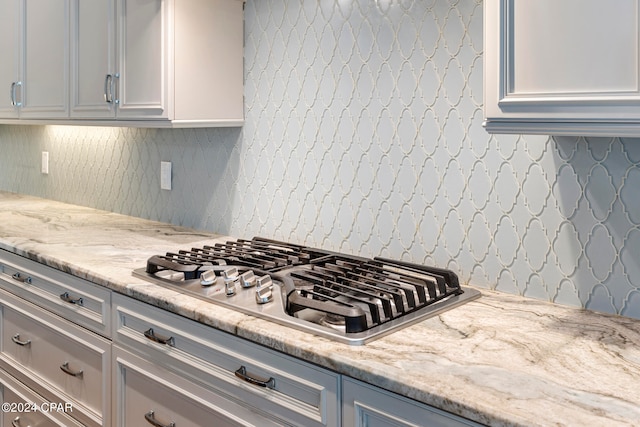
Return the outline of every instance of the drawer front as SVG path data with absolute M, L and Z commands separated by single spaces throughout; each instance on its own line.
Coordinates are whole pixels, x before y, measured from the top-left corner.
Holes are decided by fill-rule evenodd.
M 111 291 L 105 288 L 44 265 L 0 249 L 0 287 L 48 310 L 104 336 L 109 337 L 111 332 L 110 317 L 110 305 Z
M 118 342 L 151 358 L 158 363 L 210 388 L 220 390 L 239 401 L 277 417 L 284 423 L 305 426 L 334 426 L 339 424 L 339 375 L 190 320 L 126 297 L 114 293 L 114 342 Z M 183 367 L 178 370 L 177 361 Z
M 105 389 L 110 383 L 110 343 L 102 338 L 78 327 L 63 319 L 54 316 L 28 303 L 19 300 L 2 291 L 0 309 L 2 313 L 0 332 L 1 336 L 0 363 L 3 368 L 41 393 L 75 401 L 100 424 L 104 413 L 109 407 L 108 401 L 109 393 Z
M 80 423 L 67 416 L 67 413 L 72 413 L 73 409 L 72 405 L 66 403 L 58 402 L 53 403 L 47 401 L 4 372 L 0 372 L 0 394 L 5 405 L 9 405 L 0 415 L 0 426 L 5 427 L 24 427 L 28 426 L 49 427 L 83 427 Z
M 258 427 L 279 425 L 252 412 L 248 409 L 191 382 L 120 348 L 114 347 L 114 359 L 115 367 L 114 402 L 116 406 L 116 425 L 136 427 L 146 425 L 167 426 L 194 427 L 210 426 L 223 427 L 254 426 Z
M 481 427 L 481 425 L 474 422 L 406 398 L 368 384 L 346 377 L 343 380 L 343 425 L 354 427 L 418 427 L 422 426 L 439 427 Z

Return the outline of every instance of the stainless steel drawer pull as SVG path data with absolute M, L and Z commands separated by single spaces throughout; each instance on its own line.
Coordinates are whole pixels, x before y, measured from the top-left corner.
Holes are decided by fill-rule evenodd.
M 31 340 L 23 341 L 20 340 L 20 335 L 18 334 L 16 334 L 12 337 L 12 341 L 17 344 L 21 346 L 30 346 L 31 342 Z
M 148 330 L 144 332 L 144 336 L 150 340 L 151 340 L 158 343 L 171 346 L 175 346 L 175 342 L 173 337 L 165 337 L 158 335 L 156 335 L 153 329 L 154 328 L 149 328 Z
M 67 374 L 71 376 L 78 377 L 82 377 L 83 375 L 83 370 L 77 371 L 72 371 L 69 367 L 69 362 L 65 361 L 60 367 L 61 370 Z
M 78 305 L 82 306 L 83 304 L 83 298 L 79 297 L 80 298 L 75 298 L 71 296 L 68 292 L 65 292 L 59 296 L 64 301 L 69 303 Z
M 22 427 L 21 423 L 20 422 L 20 417 L 16 417 L 13 421 L 12 419 L 11 425 L 14 427 Z
M 176 426 L 175 422 L 171 422 L 168 424 L 164 424 L 156 420 L 154 415 L 154 411 L 152 410 L 145 414 L 145 420 L 149 423 L 156 427 L 174 427 Z
M 235 375 L 239 378 L 245 381 L 258 386 L 273 389 L 275 388 L 275 380 L 272 376 L 268 379 L 260 378 L 253 377 L 247 374 L 246 366 L 242 366 L 237 370 L 235 371 Z
M 16 272 L 18 273 L 14 273 L 12 276 L 13 279 L 26 284 L 31 284 L 32 282 L 32 278 L 29 276 L 24 277 L 20 274 L 22 273 Z

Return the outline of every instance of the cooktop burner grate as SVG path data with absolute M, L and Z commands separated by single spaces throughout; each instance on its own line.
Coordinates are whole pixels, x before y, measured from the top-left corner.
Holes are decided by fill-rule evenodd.
M 210 266 L 232 265 L 249 268 L 253 268 L 265 271 L 275 271 L 290 266 L 297 265 L 309 262 L 310 254 L 303 251 L 302 246 L 280 242 L 262 238 L 255 238 L 251 240 L 241 239 L 188 250 L 180 250 L 175 253 L 170 251 L 164 255 L 157 255 L 149 259 L 147 271 L 152 274 L 165 270 L 170 270 L 184 274 L 184 280 L 199 279 L 203 271 L 207 271 Z
M 287 312 L 293 316 L 303 310 L 313 310 L 324 313 L 333 319 L 344 317 L 345 333 L 355 333 L 365 331 L 452 296 L 463 294 L 455 275 L 445 270 L 431 269 L 412 264 L 380 259 L 368 260 L 357 260 L 338 257 L 327 257 L 315 261 L 308 265 L 306 270 L 296 270 L 289 273 L 296 285 L 295 294 L 289 294 Z

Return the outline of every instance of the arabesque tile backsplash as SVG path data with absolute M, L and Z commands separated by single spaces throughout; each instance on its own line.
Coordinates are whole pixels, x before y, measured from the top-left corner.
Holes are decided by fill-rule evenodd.
M 364 255 L 381 255 L 456 269 L 463 282 L 565 304 L 640 318 L 640 141 L 614 138 L 491 136 L 482 129 L 482 1 L 473 0 L 247 0 L 245 13 L 246 125 L 242 128 L 172 130 L 41 126 L 0 126 L 0 189 L 27 194 L 243 237 L 260 235 Z M 160 160 L 173 162 L 173 191 L 160 190 Z M 50 151 L 50 175 L 40 174 L 40 152 Z

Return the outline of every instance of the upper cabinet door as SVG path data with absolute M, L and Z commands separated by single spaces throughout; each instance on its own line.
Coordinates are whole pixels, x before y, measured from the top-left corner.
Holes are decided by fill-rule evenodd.
M 20 111 L 20 118 L 67 118 L 69 114 L 69 72 L 69 0 L 22 0 L 24 9 L 23 27 L 22 32 L 24 38 L 22 46 L 21 60 L 23 76 L 22 95 L 22 105 Z
M 485 71 L 485 127 L 491 133 L 529 133 L 583 135 L 640 135 L 640 7 L 638 0 L 618 0 L 611 2 L 600 0 L 484 0 Z
M 115 34 L 116 18 L 115 0 L 74 0 L 72 9 L 71 64 L 71 118 L 115 118 L 117 96 L 117 73 L 115 61 L 116 33 Z
M 169 100 L 168 83 L 171 77 L 169 64 L 173 64 L 172 45 L 172 33 L 168 24 L 172 22 L 169 12 L 170 0 L 119 0 L 118 17 L 118 67 L 120 74 L 118 89 L 118 118 L 159 119 L 165 119 L 171 116 L 168 110 Z
M 123 126 L 182 127 L 239 126 L 243 124 L 243 0 L 0 0 L 0 123 L 27 123 L 24 119 L 35 120 L 31 123 L 91 124 Z
M 19 54 L 20 2 L 13 0 L 0 0 L 0 51 L 2 55 L 0 62 L 0 117 L 5 118 L 18 118 L 18 113 L 17 102 L 15 98 L 20 95 L 18 84 L 20 80 L 18 62 Z

